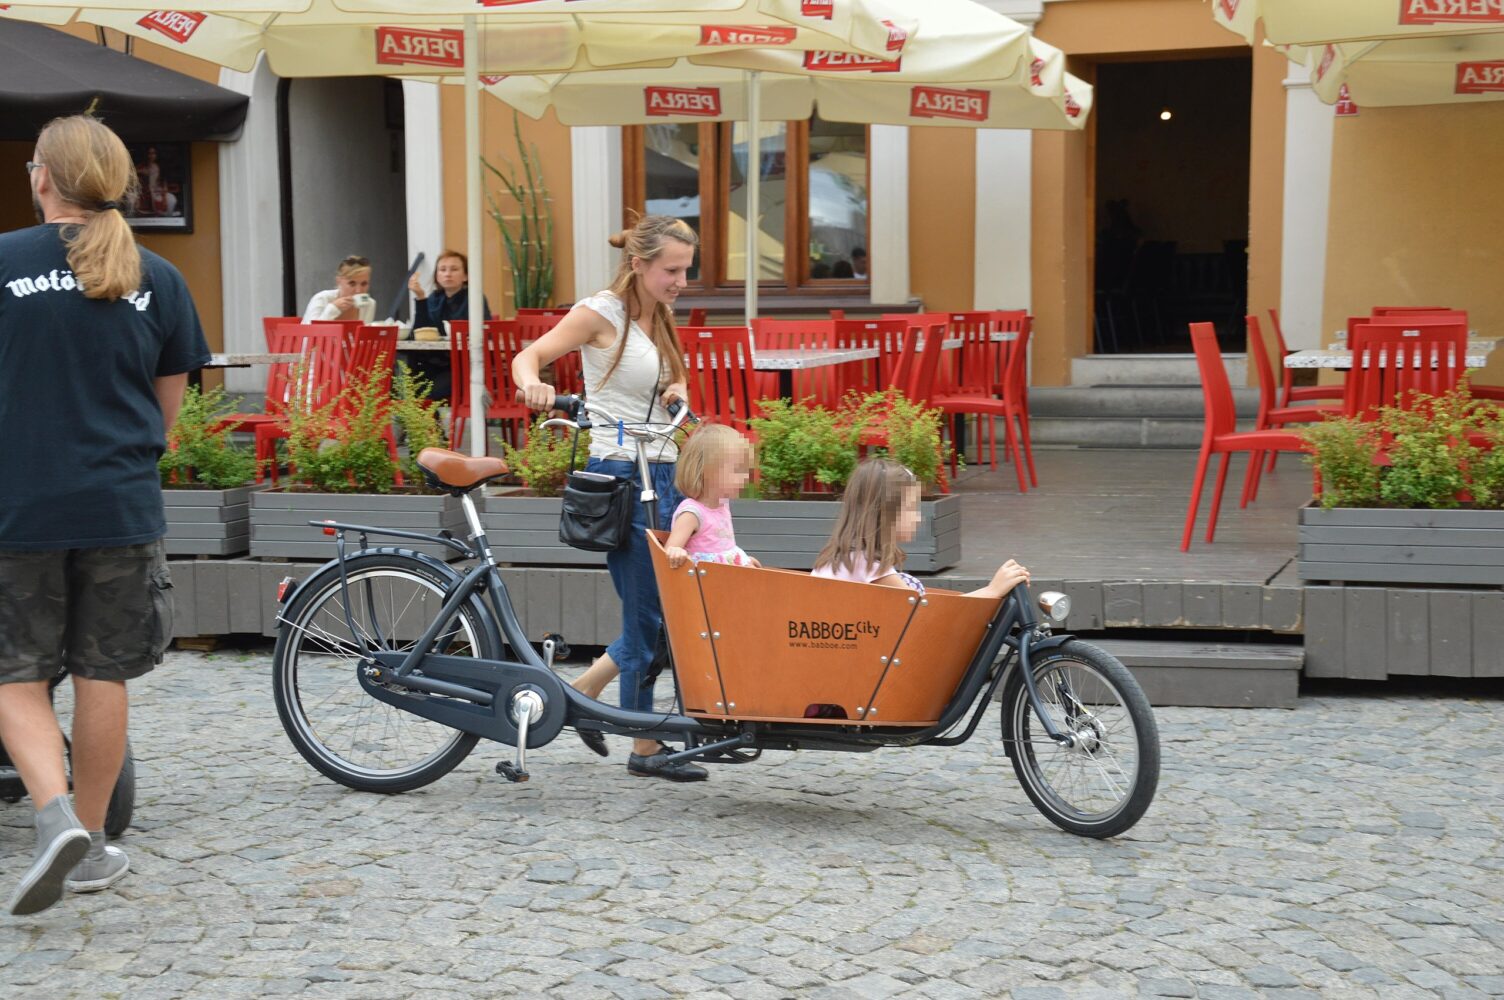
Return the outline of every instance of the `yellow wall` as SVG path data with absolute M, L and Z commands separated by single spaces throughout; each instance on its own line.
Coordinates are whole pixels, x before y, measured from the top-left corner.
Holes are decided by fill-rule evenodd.
M 1035 315 L 1034 380 L 1041 385 L 1068 383 L 1070 358 L 1090 352 L 1092 343 L 1093 283 L 1094 126 L 1091 122 L 1083 134 L 1035 133 L 1033 161 L 1033 310 Z M 1077 0 L 1047 4 L 1035 35 L 1071 54 L 1070 70 L 1091 82 L 1095 62 L 1133 59 L 1198 58 L 1247 51 L 1237 37 L 1216 24 L 1204 0 Z M 1250 171 L 1249 310 L 1261 314 L 1278 305 L 1281 241 L 1284 111 L 1283 56 L 1256 46 L 1254 54 Z
M 536 146 L 553 208 L 555 282 L 550 304 L 576 300 L 573 278 L 571 144 L 569 128 L 560 124 L 551 109 L 540 122 L 519 114 L 523 143 Z M 460 86 L 444 86 L 441 91 L 442 120 L 445 237 L 449 247 L 465 253 L 469 236 L 466 215 L 464 96 Z M 494 311 L 503 316 L 515 315 L 510 270 L 498 228 L 487 213 L 484 223 L 485 257 L 482 268 L 485 293 Z M 482 95 L 482 156 L 502 170 L 509 159 L 520 171 L 511 109 L 496 99 Z M 493 174 L 484 173 L 485 187 L 509 215 L 515 216 L 516 204 Z M 599 239 L 604 242 L 611 233 L 601 233 Z M 594 289 L 580 292 L 589 295 Z
M 1323 329 L 1327 338 L 1352 315 L 1366 315 L 1374 305 L 1445 305 L 1468 310 L 1471 326 L 1485 336 L 1504 337 L 1504 294 L 1500 293 L 1504 264 L 1504 190 L 1497 182 L 1497 165 L 1504 160 L 1504 103 L 1404 108 L 1361 108 L 1359 115 L 1335 121 Z M 1504 384 L 1504 351 L 1496 351 L 1477 381 Z
M 974 308 L 975 191 L 976 135 L 973 129 L 936 127 L 909 129 L 909 207 L 910 231 L 909 256 L 911 294 L 920 298 L 927 311 L 965 311 Z

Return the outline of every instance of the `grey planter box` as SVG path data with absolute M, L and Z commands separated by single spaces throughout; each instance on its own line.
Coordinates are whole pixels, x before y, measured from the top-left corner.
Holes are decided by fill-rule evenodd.
M 249 496 L 264 487 L 260 484 L 251 484 L 224 490 L 163 489 L 163 493 L 167 530 L 165 542 L 167 555 L 238 555 L 246 552 L 249 542 Z
M 434 495 L 398 494 L 331 494 L 266 490 L 250 495 L 250 554 L 255 557 L 329 559 L 336 555 L 332 538 L 307 521 L 324 519 L 434 534 L 446 528 L 462 540 L 468 533 L 459 499 L 446 494 Z M 401 539 L 371 537 L 370 544 L 413 548 L 446 560 L 458 557 L 444 546 Z M 350 538 L 351 545 L 358 545 L 358 539 Z
M 1301 580 L 1471 585 L 1485 584 L 1504 585 L 1504 511 L 1474 510 L 1423 510 L 1368 508 L 1335 508 L 1327 512 L 1312 505 L 1300 510 L 1297 572 Z
M 496 560 L 503 563 L 584 566 L 606 566 L 606 554 L 575 549 L 559 541 L 558 534 L 563 498 L 519 496 L 515 488 L 510 490 L 503 489 L 485 496 L 480 515 Z
M 767 566 L 793 569 L 812 569 L 815 558 L 832 534 L 840 504 L 833 500 L 734 500 L 731 505 L 737 544 Z M 950 495 L 920 502 L 921 523 L 915 538 L 903 547 L 908 556 L 905 570 L 932 572 L 956 565 L 961 555 L 961 504 L 959 496 Z

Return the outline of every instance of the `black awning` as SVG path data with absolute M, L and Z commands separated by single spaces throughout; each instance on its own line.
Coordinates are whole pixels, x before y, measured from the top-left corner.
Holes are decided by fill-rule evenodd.
M 245 119 L 249 97 L 42 25 L 0 19 L 0 140 L 34 140 L 41 128 L 52 118 L 81 113 L 94 104 L 94 114 L 128 142 L 233 139 Z

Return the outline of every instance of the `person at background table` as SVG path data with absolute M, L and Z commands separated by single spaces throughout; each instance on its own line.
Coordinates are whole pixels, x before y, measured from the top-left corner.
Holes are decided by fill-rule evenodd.
M 557 390 L 540 379 L 540 369 L 571 351 L 580 350 L 587 398 L 625 422 L 668 423 L 667 405 L 688 395 L 684 354 L 673 318 L 673 305 L 686 283 L 699 240 L 693 229 L 682 221 L 662 214 L 641 217 L 633 228 L 610 237 L 611 245 L 624 250 L 611 288 L 581 300 L 553 329 L 518 353 L 512 361 L 512 375 L 529 408 L 544 412 L 553 406 Z M 625 710 L 651 711 L 653 703 L 652 663 L 662 614 L 645 532 L 646 516 L 643 504 L 634 500 L 628 546 L 606 554 L 608 570 L 623 607 L 623 632 L 573 685 L 594 699 L 619 672 L 619 702 Z M 642 489 L 634 441 L 600 429 L 592 435 L 587 470 L 633 481 L 635 499 Z M 682 498 L 674 484 L 678 451 L 676 444 L 656 437 L 649 445 L 649 471 L 657 498 L 657 529 L 667 530 Z M 629 774 L 681 781 L 705 780 L 709 773 L 697 764 L 667 761 L 668 748 L 653 740 L 637 739 L 626 764 Z M 608 752 L 601 734 L 581 731 L 581 740 L 604 757 Z
M 302 323 L 345 321 L 373 322 L 375 314 L 375 300 L 369 293 L 371 270 L 369 258 L 353 255 L 342 259 L 335 273 L 336 287 L 316 293 L 310 301 L 303 315 Z
M 104 823 L 126 752 L 128 713 L 127 683 L 155 669 L 172 634 L 171 581 L 163 543 L 165 520 L 157 463 L 183 399 L 188 373 L 210 362 L 209 351 L 184 278 L 172 264 L 139 246 L 121 211 L 135 198 L 137 178 L 129 153 L 117 135 L 91 116 L 54 119 L 40 132 L 28 170 L 30 191 L 41 225 L 0 235 L 0 425 L 6 429 L 6 474 L 0 476 L 0 735 L 35 807 L 36 853 L 8 904 L 11 914 L 35 913 L 58 902 L 65 889 L 87 893 L 109 887 L 129 871 L 125 852 L 105 843 Z M 66 668 L 72 679 L 75 708 L 71 739 L 73 797 L 70 804 L 64 742 L 49 694 L 49 683 Z
M 409 279 L 408 288 L 417 298 L 413 315 L 413 330 L 431 326 L 445 332 L 444 323 L 452 320 L 469 321 L 468 288 L 468 258 L 456 250 L 445 250 L 438 257 L 434 269 L 435 287 L 432 293 L 425 293 L 421 281 L 416 273 Z M 448 400 L 452 389 L 452 373 L 450 356 L 447 351 L 413 351 L 404 359 L 415 373 L 422 374 L 433 383 L 430 398 Z M 483 314 L 486 321 L 494 318 L 483 296 Z
M 850 277 L 859 280 L 868 280 L 868 260 L 866 250 L 861 247 L 855 247 L 851 252 L 851 259 L 850 263 L 852 271 Z

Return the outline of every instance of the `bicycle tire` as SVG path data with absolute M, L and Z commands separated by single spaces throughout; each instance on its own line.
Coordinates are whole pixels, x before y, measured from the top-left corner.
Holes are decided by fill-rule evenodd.
M 1032 657 L 1035 680 L 1042 701 L 1059 729 L 1078 734 L 1077 747 L 1063 748 L 1047 736 L 1031 705 L 1021 672 L 1016 671 L 1006 684 L 1002 701 L 1004 738 L 1010 741 L 1013 768 L 1026 794 L 1045 817 L 1064 830 L 1084 837 L 1105 838 L 1124 833 L 1142 818 L 1155 796 L 1160 768 L 1160 751 L 1157 724 L 1146 696 L 1127 668 L 1108 652 L 1076 639 Z M 1073 798 L 1077 778 L 1097 779 L 1111 791 L 1091 806 L 1072 801 L 1055 771 L 1071 781 Z M 1114 772 L 1127 777 L 1125 787 L 1114 791 Z M 1119 716 L 1132 726 L 1132 734 L 1118 732 Z M 1070 665 L 1078 666 L 1073 686 L 1064 673 Z
M 469 754 L 480 738 L 421 718 L 374 699 L 360 685 L 355 666 L 357 654 L 344 618 L 339 565 L 331 563 L 319 571 L 301 588 L 282 613 L 273 660 L 273 693 L 284 732 L 305 760 L 326 777 L 361 792 L 399 793 L 425 786 L 447 774 Z M 357 627 L 380 638 L 386 648 L 403 649 L 402 629 L 419 632 L 431 622 L 450 580 L 418 555 L 392 550 L 374 553 L 358 553 L 344 561 Z M 444 653 L 499 660 L 501 652 L 480 601 L 473 597 L 461 606 L 449 630 L 441 634 Z M 394 747 L 404 756 L 407 733 L 433 748 L 416 760 L 374 767 L 351 759 L 351 750 L 379 751 Z M 330 746 L 333 722 L 323 730 L 310 716 L 310 710 L 354 713 L 362 734 L 351 738 L 349 750 Z M 415 586 L 415 596 L 399 608 L 394 597 L 378 610 L 374 579 L 405 580 Z M 417 595 L 436 604 L 429 615 L 408 614 Z M 342 661 L 334 664 L 314 662 L 318 655 Z
M 129 741 L 127 741 L 126 750 L 120 773 L 108 804 L 104 825 L 104 831 L 109 839 L 118 838 L 129 828 L 133 815 L 136 785 L 135 778 L 135 763 Z

